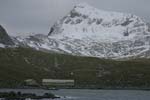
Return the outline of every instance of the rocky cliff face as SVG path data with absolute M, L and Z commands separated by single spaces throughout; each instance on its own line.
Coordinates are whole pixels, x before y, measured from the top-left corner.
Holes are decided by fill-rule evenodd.
M 14 45 L 14 43 L 11 38 L 7 33 L 5 29 L 0 25 L 0 41 L 1 45 Z
M 41 35 L 37 35 L 29 36 L 25 38 L 17 37 L 16 39 L 17 43 L 23 45 L 23 46 L 27 46 L 40 50 L 46 50 L 58 52 L 62 53 L 66 53 L 74 55 L 85 56 L 97 57 L 102 58 L 118 59 L 123 58 L 133 58 L 140 57 L 149 58 L 150 56 L 150 30 L 149 26 L 144 20 L 137 16 L 130 14 L 121 13 L 115 12 L 111 12 L 100 10 L 97 9 L 86 4 L 80 4 L 78 5 L 77 5 L 71 10 L 69 14 L 60 20 L 57 21 L 51 29 L 48 35 L 48 36 Z

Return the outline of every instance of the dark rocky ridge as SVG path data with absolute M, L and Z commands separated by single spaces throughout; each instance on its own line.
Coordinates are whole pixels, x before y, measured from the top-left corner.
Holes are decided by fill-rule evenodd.
M 0 25 L 0 43 L 1 43 L 5 45 L 14 45 L 14 43 L 11 38 L 7 33 L 5 29 Z

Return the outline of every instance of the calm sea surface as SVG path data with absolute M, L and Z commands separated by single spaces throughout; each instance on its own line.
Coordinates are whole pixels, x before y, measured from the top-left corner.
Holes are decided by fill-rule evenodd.
M 49 90 L 33 89 L 1 89 L 0 92 L 5 92 L 14 91 L 16 92 L 21 91 L 23 93 L 36 93 L 38 95 L 43 95 L 44 93 L 48 93 L 50 92 L 62 97 L 62 99 L 56 99 L 59 100 L 150 100 L 150 91 L 131 90 L 88 90 L 84 89 L 86 90 L 78 89 L 69 89 L 55 90 L 57 91 L 53 90 Z

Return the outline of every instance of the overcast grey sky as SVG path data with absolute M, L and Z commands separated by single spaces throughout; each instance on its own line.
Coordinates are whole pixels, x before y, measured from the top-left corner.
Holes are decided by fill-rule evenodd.
M 0 24 L 4 26 L 7 30 L 9 34 L 22 33 L 30 33 L 30 32 L 47 34 L 49 31 L 51 24 L 52 26 L 54 22 L 59 19 L 63 16 L 67 14 L 73 7 L 76 4 L 82 2 L 86 2 L 90 5 L 94 6 L 97 8 L 105 10 L 113 11 L 117 11 L 121 12 L 130 13 L 134 14 L 146 19 L 149 23 L 150 21 L 150 0 L 0 0 Z

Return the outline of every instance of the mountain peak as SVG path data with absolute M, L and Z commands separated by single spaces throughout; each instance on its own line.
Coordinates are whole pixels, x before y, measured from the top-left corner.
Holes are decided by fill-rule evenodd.
M 75 8 L 84 8 L 88 7 L 89 8 L 94 8 L 92 6 L 85 2 L 81 2 L 83 3 L 80 3 L 76 5 L 75 4 Z
M 99 9 L 90 5 L 86 3 L 79 3 L 81 4 L 77 4 L 73 9 L 71 12 L 71 15 L 73 13 L 77 13 L 81 15 L 88 16 L 90 17 L 88 18 L 102 18 L 100 17 L 105 18 L 108 20 L 109 19 L 116 18 L 120 17 L 118 18 L 125 16 L 126 15 L 127 16 L 131 16 L 131 14 L 126 14 L 118 12 L 111 11 L 107 11 Z
M 144 21 L 141 18 L 131 14 L 127 14 L 123 13 L 100 10 L 91 6 L 86 3 L 82 3 L 75 6 L 68 15 L 63 18 L 56 23 L 54 25 L 51 29 L 49 36 L 53 36 L 57 34 L 59 35 L 56 35 L 60 38 L 67 37 L 72 37 L 76 39 L 91 38 L 95 40 L 97 39 L 99 41 L 120 41 L 128 39 L 129 40 L 136 36 L 139 34 L 144 35 L 142 34 L 147 33 L 147 26 L 146 26 Z
M 100 13 L 100 10 L 96 8 L 95 8 L 92 6 L 86 3 L 81 3 L 76 5 L 75 5 L 72 11 L 71 10 L 71 14 L 78 13 L 78 14 L 88 16 L 96 14 L 101 13 L 102 13 L 102 9 Z

